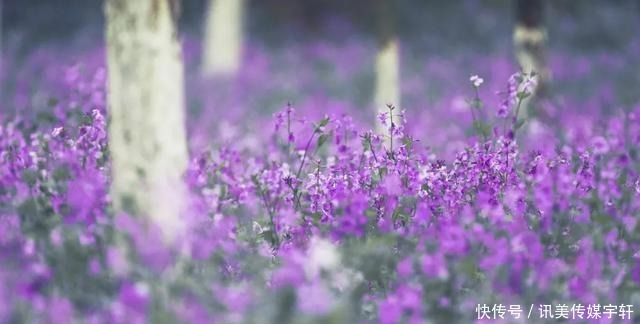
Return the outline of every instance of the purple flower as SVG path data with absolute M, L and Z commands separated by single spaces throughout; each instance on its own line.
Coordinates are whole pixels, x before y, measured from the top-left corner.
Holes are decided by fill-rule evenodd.
M 403 312 L 403 308 L 396 296 L 392 295 L 388 297 L 378 305 L 378 314 L 381 324 L 392 324 L 399 323 L 402 317 Z
M 331 292 L 322 283 L 317 280 L 315 280 L 308 284 L 304 285 L 297 288 L 298 302 L 302 311 L 309 314 L 318 315 L 324 315 L 330 313 L 335 306 L 336 302 Z
M 377 116 L 379 121 L 383 126 L 387 126 L 387 122 L 389 118 L 389 112 L 379 112 Z
M 124 282 L 120 288 L 120 291 L 118 297 L 118 302 L 128 310 L 134 313 L 146 314 L 149 306 L 151 294 L 150 288 L 147 283 L 140 282 L 136 283 L 128 282 Z
M 245 284 L 240 284 L 235 286 L 229 287 L 215 287 L 213 288 L 216 299 L 222 301 L 225 305 L 228 310 L 232 312 L 241 314 L 245 312 L 250 305 L 253 299 L 252 293 L 249 287 Z
M 398 263 L 397 268 L 397 273 L 400 278 L 408 278 L 412 275 L 413 271 L 413 261 L 411 258 L 407 258 Z
M 55 297 L 49 302 L 48 309 L 48 315 L 50 321 L 56 323 L 69 322 L 73 322 L 74 318 L 74 310 L 72 304 L 67 300 L 63 298 Z
M 609 152 L 609 145 L 604 137 L 601 136 L 597 136 L 592 139 L 591 143 L 593 150 L 594 154 L 599 155 L 605 154 Z
M 420 265 L 423 272 L 427 277 L 440 279 L 445 281 L 449 276 L 449 272 L 447 268 L 447 263 L 442 254 L 440 253 L 436 253 L 434 254 L 425 254 L 421 256 L 420 261 Z

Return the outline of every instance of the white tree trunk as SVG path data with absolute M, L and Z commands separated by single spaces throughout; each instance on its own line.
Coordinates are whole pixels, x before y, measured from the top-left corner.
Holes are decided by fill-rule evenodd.
M 543 22 L 545 0 L 518 0 L 516 3 L 516 25 L 514 29 L 513 36 L 516 58 L 520 67 L 524 73 L 530 73 L 535 72 L 538 76 L 537 78 L 538 84 L 534 92 L 534 96 L 524 99 L 518 118 L 526 118 L 531 116 L 531 103 L 538 97 L 543 96 L 551 77 L 551 74 L 547 64 L 545 49 L 546 51 L 547 34 Z
M 0 1 L 0 58 L 4 57 L 3 56 L 3 32 L 3 2 L 5 1 L 1 0 Z
M 182 180 L 182 175 L 186 168 L 188 159 L 186 140 L 184 109 L 183 68 L 181 49 L 177 37 L 173 0 L 106 0 L 106 32 L 107 46 L 109 123 L 109 146 L 112 159 L 113 179 L 111 193 L 115 209 L 147 216 L 163 230 L 166 238 L 173 239 L 183 227 L 179 217 L 184 207 L 186 190 Z
M 390 104 L 396 107 L 400 107 L 399 72 L 399 52 L 397 39 L 394 38 L 389 41 L 379 48 L 376 58 L 376 72 L 375 95 L 374 103 L 378 112 L 388 112 L 387 104 Z M 378 126 L 382 126 L 379 122 Z
M 235 74 L 240 67 L 243 47 L 243 19 L 245 4 L 245 0 L 209 0 L 208 13 L 207 11 L 203 47 L 204 50 L 203 55 L 202 72 L 204 76 L 208 77 L 217 76 L 226 76 Z
M 546 41 L 546 33 L 544 29 L 540 28 L 529 28 L 519 25 L 515 28 L 513 37 L 517 61 L 524 73 L 530 73 L 535 72 L 537 75 L 538 85 L 534 91 L 534 96 L 524 99 L 518 118 L 527 118 L 531 116 L 531 102 L 536 96 L 540 95 L 540 91 L 548 82 L 550 78 L 550 72 L 545 62 L 544 52 Z
M 514 43 L 517 60 L 523 72 L 528 73 L 535 72 L 540 75 L 540 78 L 545 80 L 549 78 L 550 73 L 546 64 L 544 52 L 547 37 L 546 32 L 543 28 L 530 28 L 519 25 L 514 29 Z
M 400 99 L 400 92 L 399 79 L 400 69 L 398 40 L 395 29 L 395 14 L 393 8 L 393 4 L 391 0 L 377 0 L 371 3 L 374 9 L 377 22 L 377 31 L 378 51 L 376 57 L 375 76 L 374 103 L 377 113 L 385 112 L 389 112 L 387 105 L 392 105 L 399 108 L 401 104 Z M 389 117 L 386 127 L 376 118 L 376 131 L 382 135 L 389 136 Z M 391 143 L 388 137 L 384 144 L 389 148 Z

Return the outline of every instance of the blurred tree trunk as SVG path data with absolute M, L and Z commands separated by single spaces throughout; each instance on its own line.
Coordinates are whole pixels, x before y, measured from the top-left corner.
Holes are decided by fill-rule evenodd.
M 387 104 L 391 104 L 397 107 L 400 105 L 399 74 L 399 52 L 398 41 L 395 29 L 395 24 L 393 11 L 389 0 L 375 0 L 376 22 L 377 33 L 378 51 L 376 58 L 376 69 L 375 73 L 376 77 L 375 86 L 374 103 L 378 112 L 388 112 Z M 385 131 L 378 121 L 378 131 Z
M 3 0 L 0 0 L 0 58 L 4 57 L 3 56 L 3 13 Z
M 209 0 L 208 10 L 206 16 L 205 31 L 204 33 L 202 71 L 203 75 L 209 77 L 223 75 L 232 75 L 236 73 L 240 66 L 242 56 L 243 42 L 243 18 L 245 7 L 245 0 Z
M 186 168 L 188 157 L 186 140 L 184 107 L 183 70 L 181 50 L 177 37 L 178 0 L 107 0 L 105 4 L 108 78 L 109 130 L 109 144 L 112 160 L 113 180 L 111 192 L 114 205 L 117 210 L 147 216 L 161 228 L 168 239 L 179 233 L 181 226 L 179 216 L 184 207 L 186 190 L 181 177 Z
M 523 72 L 528 73 L 534 72 L 538 74 L 538 85 L 534 92 L 535 96 L 540 97 L 546 93 L 550 76 L 550 72 L 547 65 L 546 52 L 547 33 L 543 24 L 544 8 L 544 0 L 517 0 L 516 7 L 516 25 L 514 31 L 513 38 L 516 56 L 518 62 Z M 529 102 L 526 102 L 522 110 L 525 117 L 528 113 Z

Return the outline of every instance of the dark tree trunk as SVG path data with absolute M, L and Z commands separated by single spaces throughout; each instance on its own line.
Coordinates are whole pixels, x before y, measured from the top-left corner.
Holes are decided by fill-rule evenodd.
M 379 47 L 383 48 L 391 42 L 395 40 L 396 36 L 395 27 L 395 16 L 393 13 L 392 6 L 389 0 L 375 0 L 375 7 L 376 31 L 378 43 Z
M 517 23 L 528 28 L 541 28 L 543 25 L 543 17 L 544 5 L 543 0 L 517 0 L 516 15 Z

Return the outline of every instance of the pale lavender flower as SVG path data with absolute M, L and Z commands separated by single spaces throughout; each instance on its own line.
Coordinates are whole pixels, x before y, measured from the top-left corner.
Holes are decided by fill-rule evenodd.
M 477 75 L 472 75 L 469 79 L 469 80 L 475 88 L 478 88 L 483 84 L 484 80 Z

